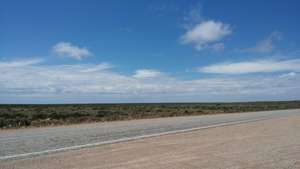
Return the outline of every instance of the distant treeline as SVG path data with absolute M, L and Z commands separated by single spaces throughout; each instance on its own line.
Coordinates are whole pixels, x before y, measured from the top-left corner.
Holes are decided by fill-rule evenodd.
M 300 101 L 279 101 L 277 102 L 263 102 L 219 103 L 160 103 L 138 104 L 75 104 L 53 105 L 0 105 L 0 128 L 15 128 L 35 126 L 43 126 L 56 125 L 69 124 L 93 122 L 98 122 L 135 119 L 150 118 L 167 117 L 180 116 L 197 115 L 214 114 L 227 113 L 244 112 L 257 111 L 270 110 L 289 109 L 300 108 Z

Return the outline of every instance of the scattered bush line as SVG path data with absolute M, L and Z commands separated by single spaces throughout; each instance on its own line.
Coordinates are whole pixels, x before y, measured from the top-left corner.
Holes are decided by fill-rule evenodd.
M 149 118 L 168 117 L 176 116 L 197 115 L 211 114 L 228 113 L 240 112 L 259 111 L 268 110 L 287 109 L 300 108 L 300 101 L 277 101 L 275 102 L 251 102 L 229 103 L 170 103 L 128 104 L 74 104 L 52 105 L 10 105 L 4 104 L 0 105 L 0 128 L 16 128 L 34 126 L 38 127 L 43 126 L 69 124 L 92 122 L 98 122 L 135 119 Z

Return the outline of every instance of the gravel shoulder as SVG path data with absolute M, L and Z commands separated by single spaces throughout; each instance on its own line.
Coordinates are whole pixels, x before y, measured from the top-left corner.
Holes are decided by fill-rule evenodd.
M 153 169 L 184 169 L 209 168 L 213 169 L 218 168 L 234 169 L 241 168 L 247 168 L 251 169 L 258 168 L 282 169 L 284 168 L 289 169 L 300 168 L 300 115 L 292 116 L 229 126 L 213 128 L 177 134 L 168 135 L 120 143 L 106 145 L 90 148 L 46 155 L 25 159 L 2 161 L 0 164 L 1 169 L 80 169 L 138 169 L 142 168 Z

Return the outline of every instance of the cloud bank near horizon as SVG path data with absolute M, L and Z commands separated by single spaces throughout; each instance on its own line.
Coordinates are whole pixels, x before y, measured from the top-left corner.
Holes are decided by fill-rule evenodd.
M 240 76 L 204 78 L 198 78 L 191 80 L 178 79 L 157 70 L 147 69 L 138 70 L 132 74 L 127 75 L 114 71 L 113 67 L 108 63 L 92 64 L 47 65 L 40 59 L 27 59 L 29 60 L 4 61 L 0 61 L 0 72 L 2 75 L 0 81 L 0 92 L 3 97 L 0 102 L 4 102 L 3 98 L 17 98 L 22 99 L 27 97 L 46 100 L 53 97 L 61 99 L 67 102 L 74 99 L 80 102 L 80 98 L 85 97 L 107 100 L 107 101 L 117 99 L 121 102 L 134 101 L 132 102 L 146 101 L 179 101 L 185 99 L 185 101 L 208 101 L 212 98 L 221 101 L 229 101 L 238 98 L 243 100 L 251 96 L 251 98 L 279 98 L 287 95 L 290 100 L 300 95 L 300 77 L 298 73 L 292 72 L 283 73 L 278 75 L 258 76 L 260 75 L 242 77 Z

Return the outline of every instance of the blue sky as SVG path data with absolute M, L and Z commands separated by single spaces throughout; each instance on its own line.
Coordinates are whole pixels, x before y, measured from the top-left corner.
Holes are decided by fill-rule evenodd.
M 137 0 L 127 1 L 116 0 L 98 1 L 94 0 L 84 1 L 47 1 L 30 0 L 26 1 L 2 0 L 0 9 L 0 103 L 53 103 L 128 102 L 196 102 L 229 101 L 286 100 L 300 99 L 300 48 L 299 44 L 300 38 L 299 8 L 300 2 L 295 0 L 279 1 L 260 1 L 256 0 L 243 2 L 237 0 L 225 1 L 168 0 L 146 1 Z

